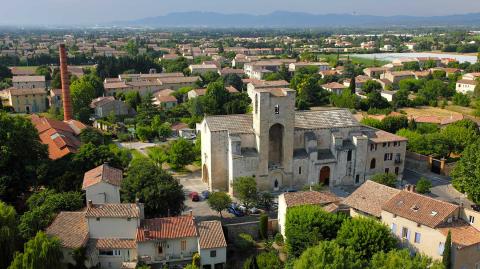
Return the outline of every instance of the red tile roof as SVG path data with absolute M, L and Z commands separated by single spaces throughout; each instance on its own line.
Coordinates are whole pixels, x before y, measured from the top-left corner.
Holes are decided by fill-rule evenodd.
M 480 231 L 479 231 L 464 220 L 460 219 L 449 223 L 442 224 L 439 228 L 440 232 L 447 237 L 448 231 L 451 231 L 452 242 L 461 248 L 469 246 L 480 243 Z
M 95 244 L 96 249 L 103 249 L 101 250 L 108 249 L 136 249 L 137 245 L 136 246 L 136 241 L 132 239 L 118 239 L 105 238 L 101 239 L 93 239 Z
M 201 249 L 221 248 L 227 246 L 226 240 L 223 231 L 222 226 L 220 221 L 205 221 L 198 224 L 199 241 L 199 245 Z
M 102 217 L 123 218 L 140 218 L 140 210 L 137 204 L 132 204 L 122 203 L 120 204 L 94 204 L 90 206 L 87 206 L 86 217 Z
M 182 216 L 161 218 L 149 219 L 145 219 L 137 230 L 137 234 L 136 238 L 137 242 L 152 240 L 167 239 L 193 237 L 197 237 L 197 230 L 194 221 L 193 217 L 188 215 L 189 216 Z
M 96 184 L 100 182 L 104 182 L 116 186 L 120 186 L 123 179 L 123 174 L 122 170 L 112 167 L 107 164 L 104 164 L 86 172 L 84 176 L 82 187 L 83 191 L 86 188 Z
M 305 191 L 301 192 L 297 192 L 285 193 L 284 196 L 287 207 L 290 207 L 302 205 L 323 205 L 340 202 L 341 198 L 330 192 L 324 191 L 326 192 L 310 191 Z
M 85 212 L 60 212 L 50 226 L 46 229 L 46 233 L 50 235 L 58 237 L 60 239 L 62 246 L 73 249 L 85 246 L 88 240 L 88 227 L 87 222 L 85 216 Z

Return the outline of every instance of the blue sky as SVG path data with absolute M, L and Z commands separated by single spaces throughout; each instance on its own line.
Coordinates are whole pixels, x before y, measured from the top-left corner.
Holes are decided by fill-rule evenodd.
M 480 1 L 476 0 L 332 0 L 240 0 L 113 0 L 0 0 L 1 4 L 0 15 L 0 24 L 18 25 L 25 24 L 41 25 L 46 24 L 91 24 L 121 20 L 128 20 L 161 15 L 178 11 L 211 11 L 225 13 L 238 13 L 265 14 L 274 11 L 301 11 L 319 14 L 334 13 L 350 13 L 374 15 L 416 15 L 425 16 L 458 14 L 480 12 Z

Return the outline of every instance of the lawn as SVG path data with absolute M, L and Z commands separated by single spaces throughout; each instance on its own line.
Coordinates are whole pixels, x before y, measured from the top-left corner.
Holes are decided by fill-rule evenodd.
M 451 110 L 444 109 L 437 107 L 421 106 L 423 107 L 409 108 L 402 108 L 401 111 L 403 111 L 409 116 L 419 117 L 420 116 L 432 116 L 445 117 L 449 117 L 453 115 L 461 114 L 461 113 Z

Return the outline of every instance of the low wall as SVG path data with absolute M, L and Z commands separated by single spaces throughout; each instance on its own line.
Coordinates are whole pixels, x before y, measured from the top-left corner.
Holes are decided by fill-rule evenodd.
M 239 234 L 243 233 L 251 235 L 255 240 L 259 240 L 259 221 L 251 221 L 249 222 L 236 223 L 228 224 L 224 225 L 224 229 L 226 230 L 227 240 L 230 244 L 231 243 L 235 242 Z M 278 230 L 278 223 L 277 219 L 269 219 L 268 226 L 269 234 L 275 234 Z

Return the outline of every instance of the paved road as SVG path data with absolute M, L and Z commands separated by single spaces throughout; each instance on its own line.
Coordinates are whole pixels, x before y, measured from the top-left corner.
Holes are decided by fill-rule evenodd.
M 463 203 L 465 207 L 470 207 L 473 203 L 466 198 L 466 196 L 459 192 L 452 186 L 451 181 L 449 177 L 426 172 L 420 172 L 408 169 L 405 169 L 403 179 L 403 184 L 416 184 L 421 177 L 424 177 L 430 180 L 432 183 L 431 193 L 428 195 L 441 200 L 447 201 L 452 203 L 459 204 Z

